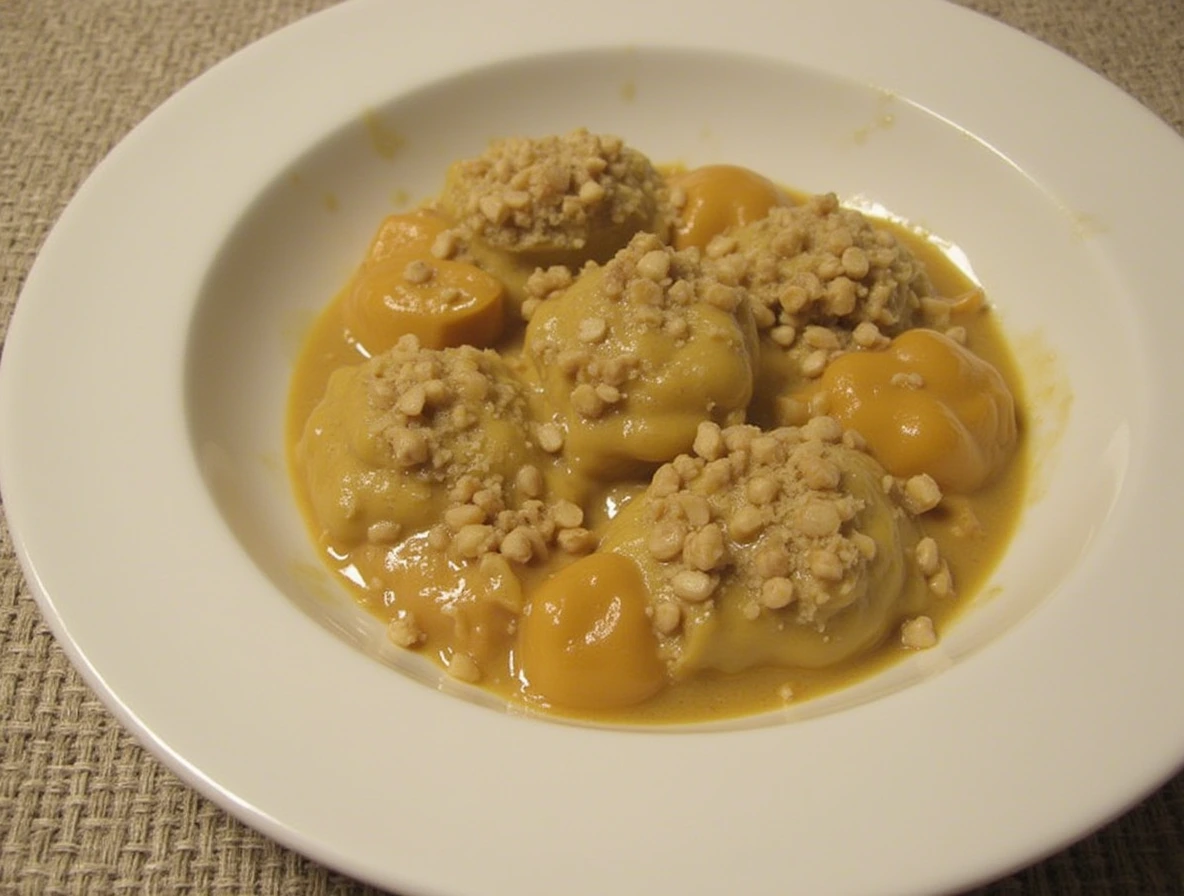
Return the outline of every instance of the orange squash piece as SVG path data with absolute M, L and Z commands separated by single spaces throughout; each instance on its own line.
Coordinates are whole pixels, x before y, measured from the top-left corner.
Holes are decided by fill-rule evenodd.
M 903 478 L 928 472 L 945 491 L 966 494 L 984 485 L 1010 456 L 1017 442 L 1017 424 L 1014 399 L 998 370 L 945 335 L 932 330 L 915 329 L 897 336 L 885 351 L 847 353 L 834 360 L 823 373 L 820 387 L 830 398 L 829 412 L 848 428 L 855 429 L 867 440 L 870 450 L 890 473 Z
M 732 165 L 711 165 L 698 168 L 674 178 L 671 185 L 684 191 L 686 200 L 679 217 L 674 244 L 680 250 L 692 246 L 704 249 L 713 237 L 733 227 L 742 226 L 761 219 L 774 207 L 792 204 L 787 194 L 768 179 L 746 168 Z
M 647 611 L 647 589 L 635 561 L 615 553 L 594 553 L 566 567 L 547 579 L 538 589 L 520 623 L 517 656 L 529 690 L 554 705 L 578 709 L 607 709 L 634 705 L 660 691 L 666 684 L 666 669 L 658 654 L 658 643 Z

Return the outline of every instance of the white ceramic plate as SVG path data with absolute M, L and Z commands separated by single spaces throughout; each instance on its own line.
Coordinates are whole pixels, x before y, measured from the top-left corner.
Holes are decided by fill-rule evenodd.
M 919 894 L 967 886 L 1041 857 L 1105 822 L 1167 778 L 1183 759 L 1184 613 L 1171 541 L 1184 500 L 1179 413 L 1184 284 L 1175 243 L 1184 228 L 1184 146 L 1173 133 L 1113 87 L 1035 42 L 942 2 L 682 2 L 673 20 L 654 6 L 611 0 L 567 10 L 523 0 L 405 5 L 359 0 L 304 21 L 233 57 L 186 88 L 135 130 L 86 182 L 46 243 L 13 319 L 0 373 L 0 464 L 6 509 L 28 579 L 61 644 L 119 718 L 186 781 L 251 825 L 322 862 L 406 894 L 801 893 Z M 300 328 L 344 279 L 393 197 L 419 199 L 437 191 L 445 161 L 478 151 L 493 134 L 561 132 L 578 124 L 619 133 L 657 160 L 740 162 L 796 186 L 870 198 L 956 242 L 967 252 L 1022 353 L 1037 413 L 1038 494 L 991 590 L 937 649 L 857 689 L 779 717 L 697 732 L 602 730 L 525 718 L 433 690 L 434 671 L 407 665 L 321 573 L 291 502 L 282 463 L 282 410 Z

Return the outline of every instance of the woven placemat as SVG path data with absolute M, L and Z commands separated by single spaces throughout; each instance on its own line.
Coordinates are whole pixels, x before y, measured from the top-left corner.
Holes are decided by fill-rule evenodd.
M 291 852 L 247 828 L 183 784 L 128 735 L 82 682 L 48 632 L 20 574 L 7 528 L 0 524 L 0 894 L 360 894 L 377 892 Z M 330 4 L 323 0 L 0 0 L 0 343 L 22 283 L 48 231 L 84 178 L 113 146 L 159 103 L 211 65 L 255 39 Z M 1184 135 L 1184 7 L 1179 0 L 968 0 L 967 5 L 1024 30 L 1080 60 L 1126 90 Z M 977 891 L 977 896 L 1184 894 L 1184 774 L 1099 833 L 1044 862 Z

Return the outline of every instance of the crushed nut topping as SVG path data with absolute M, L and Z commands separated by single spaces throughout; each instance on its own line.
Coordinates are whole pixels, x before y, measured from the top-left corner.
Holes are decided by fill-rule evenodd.
M 684 455 L 658 469 L 646 494 L 649 527 L 645 546 L 666 573 L 672 598 L 693 604 L 705 601 L 721 587 L 740 586 L 758 597 L 753 611 L 783 611 L 793 623 L 816 625 L 849 603 L 853 580 L 864 574 L 876 551 L 874 540 L 856 528 L 865 503 L 843 488 L 843 471 L 853 451 L 842 444 L 842 429 L 832 418 L 816 418 L 804 427 L 788 427 L 765 432 L 747 424 L 723 428 L 708 422 L 700 425 L 693 455 Z M 726 467 L 728 476 L 714 474 Z
M 904 647 L 917 650 L 927 649 L 936 645 L 938 640 L 933 620 L 928 616 L 923 615 L 905 621 L 901 627 L 901 642 Z
M 923 267 L 892 233 L 857 211 L 840 206 L 835 194 L 822 194 L 798 206 L 773 208 L 767 216 L 708 246 L 706 263 L 722 281 L 747 288 L 758 327 L 780 348 L 797 350 L 802 376 L 817 378 L 834 356 L 851 348 L 882 348 L 890 336 L 917 324 L 936 325 L 943 314 L 948 321 L 949 303 L 933 296 L 933 288 Z
M 645 376 L 653 361 L 621 349 L 622 341 L 634 343 L 648 332 L 661 334 L 675 346 L 685 346 L 703 328 L 694 315 L 696 306 L 708 305 L 745 320 L 745 290 L 721 282 L 702 267 L 700 253 L 694 249 L 676 251 L 652 233 L 639 233 L 600 270 L 599 290 L 614 315 L 614 321 L 599 313 L 580 318 L 572 341 L 563 338 L 554 327 L 528 330 L 528 350 L 543 366 L 560 370 L 570 379 L 570 406 L 584 420 L 595 420 L 625 408 L 632 384 Z M 550 296 L 570 285 L 570 276 L 563 267 L 533 274 L 534 292 Z
M 667 191 L 664 181 L 646 157 L 614 136 L 592 134 L 587 129 L 578 129 L 566 135 L 537 138 L 510 138 L 495 140 L 481 156 L 455 164 L 443 201 L 455 214 L 467 236 L 476 237 L 497 248 L 517 252 L 553 249 L 583 250 L 598 232 L 634 222 L 636 231 L 654 220 Z

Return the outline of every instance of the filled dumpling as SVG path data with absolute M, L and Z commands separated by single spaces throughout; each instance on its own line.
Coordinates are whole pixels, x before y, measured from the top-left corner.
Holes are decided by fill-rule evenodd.
M 755 328 L 744 290 L 704 273 L 697 250 L 676 251 L 651 234 L 639 234 L 605 266 L 590 266 L 566 288 L 537 306 L 525 333 L 525 353 L 536 369 L 546 404 L 565 433 L 565 455 L 575 469 L 605 478 L 642 473 L 690 449 L 700 422 L 711 421 L 724 425 L 742 421 L 752 395 L 756 346 Z
M 902 618 L 926 605 L 927 583 L 916 556 L 921 534 L 883 469 L 830 417 L 818 417 L 805 426 L 762 431 L 750 426 L 717 427 L 706 423 L 698 431 L 693 454 L 682 455 L 658 470 L 648 490 L 609 525 L 601 549 L 628 555 L 639 565 L 651 596 L 653 617 L 665 657 L 677 677 L 705 670 L 736 672 L 765 664 L 816 668 L 836 663 L 879 643 Z
M 667 185 L 648 158 L 615 136 L 599 135 L 582 128 L 562 136 L 494 140 L 482 155 L 452 164 L 438 204 L 440 212 L 454 223 L 460 250 L 507 284 L 511 297 L 521 302 L 525 278 L 538 267 L 565 266 L 575 271 L 588 261 L 605 262 L 641 230 L 665 235 L 668 228 Z

